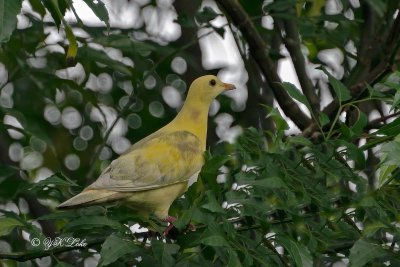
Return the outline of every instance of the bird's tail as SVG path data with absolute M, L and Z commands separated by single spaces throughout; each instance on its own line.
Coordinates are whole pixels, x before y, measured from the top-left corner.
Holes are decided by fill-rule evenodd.
M 106 190 L 86 189 L 79 194 L 75 196 L 60 204 L 57 208 L 62 209 L 72 208 L 91 205 L 96 204 L 117 200 L 125 198 L 128 193 L 124 193 Z

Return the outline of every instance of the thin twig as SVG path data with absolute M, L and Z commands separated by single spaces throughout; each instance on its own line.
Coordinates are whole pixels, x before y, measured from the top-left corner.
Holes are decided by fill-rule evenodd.
M 378 118 L 369 122 L 365 129 L 374 129 L 382 127 L 385 124 L 380 124 L 384 122 L 391 118 L 400 116 L 400 111 L 392 114 Z

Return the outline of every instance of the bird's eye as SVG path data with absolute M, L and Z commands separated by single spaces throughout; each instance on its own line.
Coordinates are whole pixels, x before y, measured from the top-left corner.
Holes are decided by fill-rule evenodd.
M 215 86 L 216 84 L 216 80 L 212 79 L 212 81 L 211 79 L 209 83 L 211 86 Z

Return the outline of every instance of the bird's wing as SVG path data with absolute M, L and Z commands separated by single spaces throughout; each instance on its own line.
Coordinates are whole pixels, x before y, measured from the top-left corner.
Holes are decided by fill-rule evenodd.
M 153 138 L 147 140 L 112 162 L 103 172 L 97 180 L 86 189 L 106 189 L 118 192 L 131 192 L 140 191 L 158 188 L 186 181 L 195 173 L 198 172 L 203 164 L 203 153 L 200 140 L 193 134 L 187 131 L 177 131 L 169 133 L 155 135 Z

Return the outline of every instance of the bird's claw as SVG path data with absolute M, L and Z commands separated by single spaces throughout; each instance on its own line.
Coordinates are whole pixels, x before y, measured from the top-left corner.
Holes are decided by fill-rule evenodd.
M 165 229 L 163 232 L 163 234 L 165 237 L 168 236 L 169 232 L 174 228 L 173 222 L 177 221 L 176 220 L 176 218 L 171 216 L 167 216 L 164 220 L 165 221 L 169 223 L 169 224 Z M 196 226 L 194 224 L 190 223 L 189 223 L 186 228 L 185 230 L 195 231 L 196 230 Z

